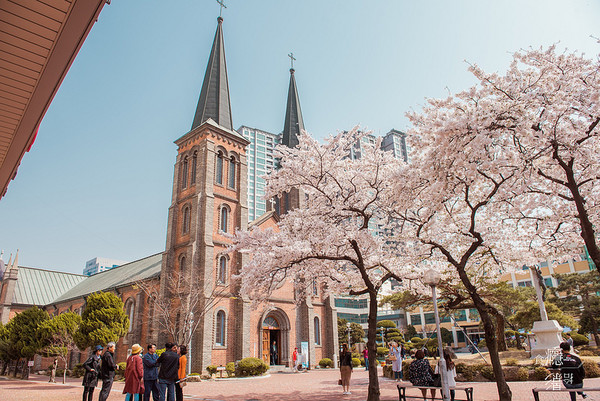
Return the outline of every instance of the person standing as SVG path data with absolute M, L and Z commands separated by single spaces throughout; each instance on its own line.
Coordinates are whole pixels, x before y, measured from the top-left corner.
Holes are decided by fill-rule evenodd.
M 295 347 L 293 353 L 292 352 L 292 357 L 293 371 L 295 372 L 297 371 L 298 355 L 297 347 Z
M 144 401 L 150 401 L 150 394 L 152 394 L 153 401 L 159 401 L 158 374 L 158 367 L 157 363 L 158 357 L 156 354 L 156 344 L 148 344 L 147 348 L 148 352 L 142 357 L 144 373 L 143 380 L 144 378 Z
M 566 341 L 570 346 L 572 350 L 573 348 L 574 342 L 571 335 L 569 334 L 571 333 L 566 333 Z
M 429 387 L 433 386 L 433 382 L 432 369 L 427 359 L 425 359 L 424 351 L 420 349 L 415 352 L 415 360 L 409 365 L 409 379 L 412 385 L 416 387 L 422 386 L 425 387 Z M 423 399 L 426 400 L 427 389 L 421 388 Z M 436 389 L 431 389 L 431 399 L 435 398 Z
M 274 340 L 271 344 L 270 350 L 271 352 L 271 365 L 276 365 L 278 361 L 278 354 L 276 341 Z
M 394 378 L 397 382 L 402 379 L 402 357 L 400 349 L 399 350 L 398 345 L 394 340 L 391 344 L 389 351 L 392 361 L 392 370 L 394 373 Z
M 555 358 L 552 363 L 551 367 L 555 369 L 560 369 L 563 383 L 566 389 L 575 389 L 583 387 L 583 380 L 585 376 L 585 371 L 581 359 L 577 356 L 570 353 L 571 349 L 571 345 L 565 341 L 560 344 L 562 354 Z M 571 401 L 576 401 L 576 392 L 570 392 Z M 582 391 L 578 392 L 584 399 L 588 397 Z
M 105 351 L 102 357 L 102 364 L 101 368 L 102 378 L 102 388 L 99 397 L 99 401 L 106 401 L 110 393 L 114 379 L 115 373 L 119 366 L 115 363 L 114 358 L 115 342 L 109 342 Z
M 443 379 L 447 384 L 449 388 L 456 387 L 456 380 L 455 382 L 456 374 L 455 365 L 451 357 L 449 350 L 444 350 L 443 355 L 445 362 L 446 368 L 446 372 L 444 372 Z M 454 401 L 455 397 L 455 390 L 450 388 L 450 400 Z M 441 358 L 436 366 L 435 370 L 435 374 L 440 374 L 440 368 Z
M 367 347 L 365 347 L 362 352 L 364 360 L 365 360 L 365 370 L 369 371 L 368 355 L 368 351 Z
M 84 387 L 83 397 L 83 401 L 92 401 L 93 395 L 94 390 L 97 385 L 98 379 L 98 373 L 100 372 L 101 364 L 101 352 L 104 348 L 100 345 L 96 345 L 93 355 L 85 361 L 82 366 L 85 370 L 85 372 L 82 383 Z
M 183 344 L 179 349 L 179 361 L 178 376 L 178 380 L 175 386 L 176 396 L 176 401 L 183 401 L 183 388 L 186 384 L 185 380 L 186 376 L 187 360 L 186 353 L 187 355 L 187 347 Z
M 177 354 L 177 345 L 172 343 L 165 343 L 165 352 L 161 354 L 157 361 L 160 366 L 160 370 L 158 375 L 159 383 L 159 401 L 175 401 L 175 383 L 178 379 L 179 357 Z
M 343 395 L 348 395 L 352 393 L 349 391 L 350 385 L 350 381 L 353 367 L 352 364 L 352 356 L 347 344 L 343 342 L 342 347 L 342 351 L 340 354 L 340 367 L 341 379 L 343 390 Z
M 134 344 L 131 350 L 131 354 L 127 360 L 125 372 L 125 385 L 123 390 L 123 394 L 126 394 L 126 401 L 140 401 L 144 393 L 143 376 L 143 364 L 141 356 L 142 347 L 138 344 Z
M 53 364 L 52 366 L 51 373 L 50 377 L 49 382 L 53 383 L 57 382 L 55 380 L 57 367 L 58 363 L 58 359 L 56 358 L 54 358 Z

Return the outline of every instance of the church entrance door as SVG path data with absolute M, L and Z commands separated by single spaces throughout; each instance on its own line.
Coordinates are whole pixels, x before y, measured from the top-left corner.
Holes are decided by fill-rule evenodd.
M 281 355 L 282 350 L 281 345 L 281 334 L 280 325 L 277 319 L 272 316 L 267 316 L 264 320 L 262 326 L 262 358 L 265 363 L 269 365 L 276 365 L 281 364 Z

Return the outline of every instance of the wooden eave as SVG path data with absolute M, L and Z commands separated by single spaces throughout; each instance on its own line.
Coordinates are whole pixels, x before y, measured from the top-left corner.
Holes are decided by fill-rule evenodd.
M 32 145 L 43 117 L 83 43 L 107 0 L 1 0 L 0 5 L 0 198 L 4 195 L 11 180 L 15 178 L 19 166 L 24 154 Z

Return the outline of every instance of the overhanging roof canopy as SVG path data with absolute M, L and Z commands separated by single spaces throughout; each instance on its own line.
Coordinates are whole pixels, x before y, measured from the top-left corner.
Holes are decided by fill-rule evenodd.
M 42 119 L 73 61 L 107 0 L 1 0 L 0 5 L 0 198 L 5 194 L 9 183 L 14 178 L 23 155 L 32 145 Z

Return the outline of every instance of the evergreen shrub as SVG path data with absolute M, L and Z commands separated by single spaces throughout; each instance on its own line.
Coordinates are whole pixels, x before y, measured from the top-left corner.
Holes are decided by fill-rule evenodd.
M 261 359 L 250 357 L 240 360 L 235 370 L 235 375 L 239 377 L 250 376 L 258 376 L 264 374 L 269 368 Z
M 318 363 L 321 368 L 332 368 L 333 366 L 333 361 L 329 358 L 323 358 Z

